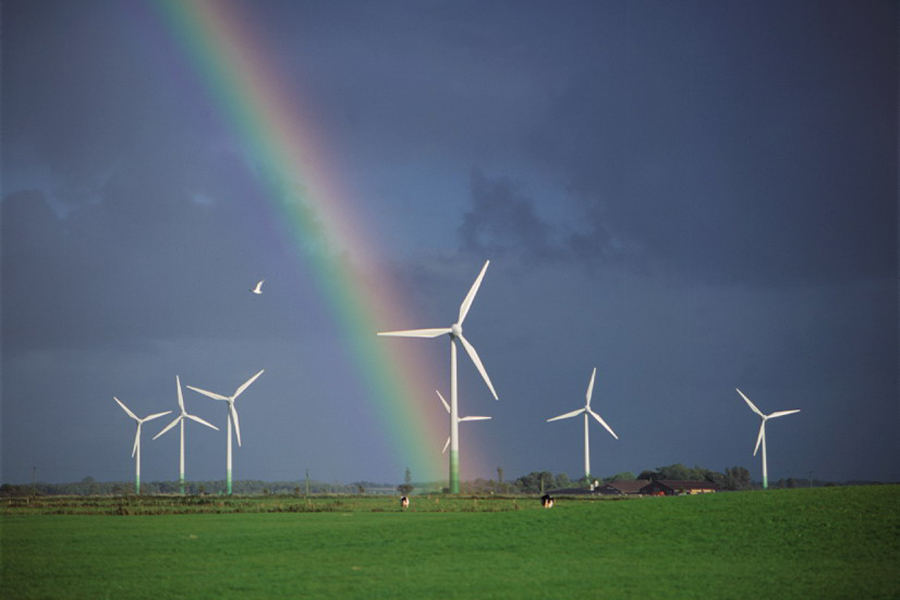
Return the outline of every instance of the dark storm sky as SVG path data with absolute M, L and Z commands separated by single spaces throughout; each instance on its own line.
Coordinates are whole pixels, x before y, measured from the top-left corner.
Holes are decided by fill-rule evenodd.
M 769 477 L 900 480 L 900 405 L 898 401 L 898 5 L 894 2 L 298 2 L 233 0 L 263 38 L 264 50 L 329 142 L 341 179 L 361 193 L 356 201 L 395 281 L 424 323 L 372 323 L 372 329 L 445 325 L 486 258 L 493 261 L 466 326 L 502 398 L 495 405 L 467 364 L 461 372 L 465 414 L 492 414 L 493 422 L 461 428 L 481 456 L 463 459 L 463 479 L 496 476 L 492 466 L 503 466 L 507 478 L 542 469 L 581 475 L 581 421 L 543 422 L 582 405 L 592 367 L 599 368 L 593 406 L 622 438 L 616 442 L 597 426 L 592 432 L 592 464 L 598 476 L 682 463 L 717 469 L 743 464 L 759 479 L 760 461 L 751 456 L 759 423 L 734 390 L 740 387 L 762 410 L 803 409 L 768 426 Z M 369 411 L 354 408 L 340 373 L 349 367 L 323 298 L 296 272 L 283 272 L 285 246 L 257 239 L 247 226 L 247 200 L 265 185 L 190 69 L 172 70 L 180 52 L 152 11 L 135 2 L 4 0 L 2 15 L 2 481 L 28 481 L 33 465 L 47 481 L 130 479 L 132 426 L 111 398 L 115 394 L 142 415 L 172 408 L 176 373 L 199 387 L 233 388 L 264 366 L 267 370 L 240 407 L 245 445 L 235 460 L 238 478 L 297 479 L 307 467 L 322 480 L 401 481 L 404 463 L 388 453 Z M 198 427 L 189 432 L 189 478 L 222 479 L 220 439 Z M 175 478 L 175 444 L 144 435 L 144 480 Z M 193 395 L 188 410 L 210 420 L 221 411 Z M 270 281 L 262 299 L 246 293 L 261 271 Z M 435 350 L 436 369 L 445 373 L 446 354 Z

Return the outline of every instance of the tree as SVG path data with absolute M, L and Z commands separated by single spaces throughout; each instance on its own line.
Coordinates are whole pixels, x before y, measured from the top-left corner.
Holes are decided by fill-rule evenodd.
M 532 472 L 520 478 L 516 481 L 516 486 L 521 492 L 528 493 L 540 493 L 543 489 L 542 485 L 551 484 L 554 480 L 552 473 L 545 471 L 541 472 Z
M 751 485 L 751 478 L 749 472 L 745 467 L 735 466 L 729 469 L 726 469 L 724 483 L 725 488 L 731 490 L 743 490 L 750 489 Z
M 607 480 L 609 482 L 614 482 L 635 481 L 636 479 L 635 475 L 630 472 L 622 472 L 614 475 Z
M 404 483 L 397 486 L 397 490 L 403 495 L 409 495 L 414 488 L 411 482 L 412 478 L 410 469 L 407 467 L 405 471 Z
M 664 480 L 690 480 L 694 479 L 694 474 L 692 470 L 682 464 L 678 463 L 668 466 L 658 468 L 659 479 Z

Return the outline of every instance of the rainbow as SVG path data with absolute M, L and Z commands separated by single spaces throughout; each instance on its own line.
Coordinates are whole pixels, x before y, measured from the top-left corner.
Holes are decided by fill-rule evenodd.
M 237 3 L 226 0 L 157 0 L 166 27 L 190 61 L 194 76 L 198 76 L 212 101 L 219 109 L 232 136 L 267 187 L 265 209 L 309 274 L 338 326 L 357 374 L 370 396 L 368 400 L 393 454 L 397 469 L 409 466 L 418 480 L 447 479 L 447 465 L 437 449 L 446 435 L 447 422 L 434 397 L 434 389 L 449 378 L 443 368 L 421 364 L 414 344 L 390 344 L 375 336 L 376 330 L 409 325 L 413 312 L 384 285 L 374 293 L 361 272 L 328 251 L 309 252 L 306 240 L 320 236 L 337 248 L 351 248 L 353 257 L 376 257 L 380 255 L 368 232 L 356 221 L 347 192 L 341 189 L 337 161 L 329 158 L 326 143 L 301 115 L 304 103 L 283 85 L 276 60 L 268 54 L 248 15 L 238 10 Z M 476 468 L 467 461 L 466 470 Z

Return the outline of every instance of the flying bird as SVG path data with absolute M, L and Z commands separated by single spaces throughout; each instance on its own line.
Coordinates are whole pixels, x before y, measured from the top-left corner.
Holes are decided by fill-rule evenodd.
M 251 292 L 255 294 L 260 295 L 263 293 L 262 290 L 262 286 L 265 281 L 265 279 L 263 279 L 256 283 L 255 287 L 250 290 Z

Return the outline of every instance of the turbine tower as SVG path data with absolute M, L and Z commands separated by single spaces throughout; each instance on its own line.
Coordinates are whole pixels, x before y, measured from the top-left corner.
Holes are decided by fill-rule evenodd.
M 475 349 L 463 335 L 462 325 L 481 283 L 490 261 L 486 261 L 476 280 L 461 304 L 457 322 L 450 327 L 386 332 L 378 332 L 379 336 L 411 337 L 416 338 L 434 338 L 444 335 L 449 335 L 451 344 L 451 360 L 450 439 L 449 489 L 452 494 L 459 494 L 459 451 L 458 428 L 459 421 L 458 410 L 457 375 L 457 339 L 462 345 L 466 352 L 478 370 L 496 400 L 498 396 L 482 363 Z
M 800 412 L 800 409 L 795 409 L 783 411 L 777 411 L 767 415 L 762 412 L 738 389 L 735 389 L 753 411 L 762 418 L 756 444 L 753 455 L 756 456 L 758 450 L 762 445 L 762 465 L 763 487 L 766 490 L 768 486 L 767 477 L 767 462 L 765 432 L 765 426 L 768 419 L 780 417 Z
M 547 420 L 549 422 L 573 417 L 583 413 L 584 415 L 584 453 L 585 477 L 590 479 L 591 475 L 590 466 L 589 439 L 589 422 L 588 415 L 594 417 L 615 439 L 619 439 L 615 432 L 609 426 L 597 413 L 592 410 L 590 405 L 596 373 L 596 366 L 593 370 L 586 395 L 586 403 L 584 407 Z
M 181 385 L 179 376 L 176 374 L 177 395 L 180 413 L 173 421 L 157 434 L 153 437 L 153 441 L 158 438 L 176 425 L 180 423 L 180 449 L 179 472 L 179 482 L 180 492 L 183 496 L 185 492 L 184 443 L 184 428 L 185 418 L 190 419 L 209 427 L 218 431 L 217 427 L 196 416 L 188 414 L 185 409 Z
M 115 397 L 113 398 L 131 418 L 137 422 L 136 431 L 132 454 L 135 459 L 135 494 L 140 496 L 140 442 L 142 423 L 170 414 L 173 411 L 167 411 L 150 415 L 141 419 L 133 412 L 121 401 Z
M 470 416 L 466 417 L 458 417 L 457 422 L 473 421 L 484 420 L 489 420 L 492 418 L 488 416 Z M 435 390 L 438 396 L 448 413 L 451 413 L 451 408 L 439 391 Z M 446 451 L 452 439 L 448 436 L 447 440 L 443 448 L 442 454 L 447 452 Z
M 186 386 L 187 388 L 204 395 L 213 399 L 227 402 L 228 413 L 227 420 L 227 494 L 232 495 L 232 422 L 233 420 L 238 446 L 241 446 L 241 440 L 238 415 L 234 405 L 236 400 L 265 370 L 261 370 L 239 387 L 237 389 L 232 396 L 225 396 L 204 390 L 191 386 Z

